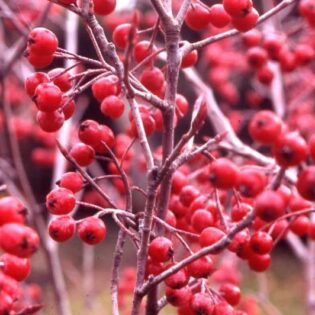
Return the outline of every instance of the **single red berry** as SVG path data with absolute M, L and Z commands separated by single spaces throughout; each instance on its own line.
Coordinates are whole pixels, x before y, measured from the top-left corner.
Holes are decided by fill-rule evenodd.
M 78 135 L 80 140 L 84 143 L 89 145 L 93 145 L 99 143 L 101 139 L 101 131 L 99 123 L 93 120 L 84 120 L 80 125 Z
M 198 59 L 198 52 L 197 50 L 193 50 L 187 54 L 182 58 L 181 67 L 182 68 L 186 68 L 191 67 L 197 63 Z
M 141 118 L 143 122 L 144 130 L 147 136 L 148 136 L 152 135 L 156 128 L 155 121 L 151 114 L 141 114 Z M 138 137 L 138 132 L 136 124 L 134 120 L 131 121 L 130 132 L 130 136 L 134 137 Z
M 302 237 L 303 236 L 305 236 L 308 232 L 309 228 L 310 220 L 306 215 L 301 215 L 299 216 L 291 222 L 290 223 L 290 230 L 295 234 Z
M 103 221 L 100 219 L 96 217 L 90 217 L 83 219 L 80 223 L 77 228 L 79 237 L 82 241 L 90 245 L 95 245 L 99 243 L 105 238 L 107 230 L 105 225 Z
M 199 237 L 199 243 L 201 247 L 207 247 L 212 245 L 216 243 L 222 239 L 225 235 L 225 233 L 221 230 L 217 228 L 213 227 L 208 227 L 202 231 Z
M 39 69 L 44 68 L 50 65 L 52 62 L 54 58 L 54 56 L 52 55 L 38 54 L 27 50 L 25 54 L 29 63 L 34 67 Z
M 308 151 L 307 152 L 308 147 L 304 139 L 297 133 L 292 132 L 283 135 L 278 138 L 273 147 L 273 153 L 277 162 L 280 166 L 285 167 L 295 166 L 299 164 L 306 158 Z
M 188 270 L 189 275 L 194 278 L 206 278 L 215 270 L 214 268 L 214 264 L 210 256 L 205 256 L 196 260 L 189 264 L 187 268 Z
M 233 17 L 232 20 L 232 24 L 238 31 L 242 32 L 246 32 L 254 28 L 258 20 L 259 16 L 258 11 L 257 13 L 256 9 L 252 9 L 250 12 L 243 17 Z
M 32 30 L 29 34 L 28 39 L 28 47 L 30 51 L 31 52 L 36 54 L 49 55 L 53 55 L 56 50 L 58 46 L 58 40 L 55 34 L 49 30 L 45 28 L 41 27 L 37 27 Z
M 185 207 L 189 207 L 190 205 L 193 201 L 195 199 L 200 195 L 200 193 L 198 189 L 191 185 L 187 185 L 181 189 L 181 191 L 179 195 L 179 198 L 181 202 Z
M 268 53 L 269 57 L 273 60 L 278 60 L 280 51 L 283 47 L 284 43 L 284 38 L 278 34 L 270 33 L 271 34 L 266 34 L 265 38 L 264 36 L 263 47 L 265 48 Z
M 175 273 L 166 278 L 165 281 L 164 281 L 167 286 L 173 289 L 179 289 L 186 286 L 188 283 L 189 279 L 189 275 L 186 268 L 182 268 L 184 269 L 181 269 Z M 169 267 L 168 265 L 167 268 L 171 267 L 172 265 L 172 263 Z
M 77 163 L 81 166 L 86 166 L 90 165 L 93 161 L 94 159 L 95 153 L 94 149 L 90 146 L 82 143 L 76 143 L 72 148 L 69 153 L 72 158 L 74 158 Z
M 112 95 L 118 95 L 120 92 L 120 86 L 118 77 L 115 75 L 110 75 L 103 78 L 101 78 L 96 81 L 92 84 L 92 92 L 94 97 L 100 102 L 106 97 Z
M 191 307 L 194 315 L 201 315 L 199 314 L 206 315 L 213 315 L 214 305 L 212 298 L 208 295 L 204 293 L 196 293 L 193 297 L 191 301 Z
M 250 239 L 250 246 L 252 251 L 257 254 L 262 255 L 269 253 L 272 249 L 273 247 L 273 240 L 271 236 L 267 233 L 262 231 L 258 231 L 253 234 Z
M 295 59 L 298 65 L 303 66 L 308 64 L 314 59 L 315 53 L 313 47 L 307 44 L 300 44 L 296 46 L 294 51 L 295 57 Z
M 250 66 L 254 68 L 258 68 L 262 66 L 266 63 L 268 59 L 268 55 L 266 50 L 264 48 L 256 46 L 249 49 L 246 53 L 247 62 L 248 62 Z
M 250 269 L 257 272 L 262 272 L 266 271 L 269 267 L 271 262 L 271 256 L 268 254 L 263 255 L 251 254 L 248 261 Z
M 177 171 L 174 172 L 172 179 L 172 192 L 175 194 L 179 194 L 182 188 L 188 184 L 188 180 L 186 176 L 181 172 L 177 170 Z
M 98 143 L 93 144 L 92 146 L 96 152 L 100 154 L 104 154 L 107 153 L 107 149 L 104 143 L 111 149 L 115 146 L 115 142 L 116 142 L 114 133 L 113 133 L 112 129 L 105 125 L 100 125 L 99 128 L 101 132 L 101 137 Z
M 57 183 L 60 187 L 65 188 L 75 193 L 79 191 L 83 188 L 83 183 L 84 185 L 83 179 L 81 174 L 77 172 L 66 172 L 68 173 L 64 173 L 61 178 Z
M 233 284 L 227 283 L 220 285 L 219 291 L 220 293 L 223 297 L 230 305 L 234 306 L 238 305 L 240 300 L 241 296 L 240 288 L 237 286 Z
M 148 251 L 150 256 L 154 262 L 166 262 L 173 256 L 174 252 L 173 245 L 172 241 L 165 237 L 157 237 L 150 243 Z
M 72 85 L 71 76 L 69 72 L 67 70 L 66 73 L 64 68 L 56 68 L 48 72 L 48 75 L 49 77 L 55 85 L 59 87 L 62 92 L 65 92 L 71 89 Z
M 237 181 L 238 175 L 238 170 L 236 166 L 232 161 L 225 158 L 221 158 L 212 162 L 209 167 L 209 179 L 210 181 L 216 188 L 221 189 L 229 189 L 234 187 Z
M 214 26 L 218 28 L 223 28 L 227 26 L 230 23 L 231 19 L 230 15 L 226 12 L 222 4 L 215 4 L 210 7 L 210 23 Z
M 118 97 L 114 95 L 110 95 L 112 96 L 107 96 L 102 102 L 100 107 L 101 111 L 104 115 L 114 119 L 121 117 L 124 111 L 125 106 L 124 103 L 121 98 Z
M 226 12 L 234 18 L 237 17 L 244 17 L 252 10 L 253 6 L 252 0 L 223 0 L 223 6 Z
M 163 73 L 160 69 L 156 67 L 151 67 L 153 68 L 148 68 L 143 71 L 140 77 L 140 80 L 143 85 L 150 91 L 156 94 L 160 94 L 159 93 L 162 89 L 165 82 L 165 78 Z
M 199 31 L 206 28 L 209 25 L 211 16 L 210 17 L 210 12 L 209 8 L 206 7 L 206 5 L 201 4 L 198 2 L 193 2 L 188 9 L 186 14 L 185 21 L 189 28 L 193 29 L 191 30 Z
M 139 63 L 152 54 L 156 51 L 156 47 L 149 41 L 143 40 L 144 41 L 139 41 L 134 47 L 133 52 L 133 56 L 135 60 L 135 62 Z
M 176 94 L 176 101 L 175 101 L 177 109 L 180 113 L 181 116 L 186 115 L 188 113 L 189 109 L 189 104 L 187 100 L 184 96 L 180 94 Z
M 188 286 L 186 286 L 179 289 L 173 289 L 169 287 L 166 287 L 165 292 L 166 298 L 169 304 L 170 304 L 177 307 L 189 304 L 192 297 L 192 291 L 190 287 Z
M 39 111 L 36 116 L 36 119 L 41 129 L 46 132 L 55 132 L 57 131 L 63 126 L 65 118 L 63 113 L 60 109 L 52 112 L 45 112 Z
M 116 6 L 116 0 L 93 0 L 93 6 L 95 14 L 102 15 L 108 15 L 114 11 Z
M 25 222 L 25 218 L 27 213 L 27 211 L 25 207 L 21 201 L 17 198 L 12 196 L 8 196 L 0 199 L 0 226 L 1 226 L 8 223 L 19 223 L 23 224 Z
M 194 230 L 198 233 L 202 232 L 205 228 L 209 227 L 214 225 L 214 219 L 212 213 L 205 209 L 199 209 L 194 212 L 191 217 L 191 224 Z
M 244 314 L 235 314 L 235 313 L 232 306 L 229 304 L 225 302 L 220 302 L 216 304 L 214 310 L 213 315 L 246 315 Z
M 253 140 L 260 142 L 264 144 L 270 144 L 274 143 L 281 134 L 282 126 L 282 122 L 280 118 L 273 112 L 268 110 L 264 110 L 262 111 L 258 111 L 252 118 L 249 125 L 249 133 Z
M 62 97 L 62 93 L 58 86 L 57 86 L 52 83 L 43 83 L 39 85 L 38 85 L 35 91 L 35 93 L 33 99 L 37 107 L 40 111 L 47 112 L 51 112 L 56 110 L 61 107 Z
M 65 96 L 63 96 L 61 104 L 61 108 L 64 115 L 64 119 L 67 120 L 72 117 L 75 111 L 75 109 L 76 105 L 74 100 L 69 97 Z
M 50 237 L 54 240 L 58 242 L 63 242 L 68 240 L 74 235 L 76 228 L 76 224 L 72 217 L 68 216 L 61 216 L 51 220 L 48 226 L 48 230 Z
M 71 212 L 75 206 L 76 199 L 72 191 L 69 190 L 64 188 L 57 188 L 53 190 L 46 196 L 46 206 L 51 213 L 57 215 L 63 215 L 67 214 Z
M 30 272 L 30 262 L 28 258 L 20 258 L 14 255 L 8 254 L 3 254 L 0 258 L 0 263 L 1 261 L 4 265 L 2 271 L 7 275 L 18 281 L 22 281 L 26 279 Z
M 260 171 L 253 169 L 249 169 L 239 172 L 239 173 L 236 186 L 241 195 L 248 198 L 252 198 L 256 196 L 263 191 L 267 183 L 267 179 L 265 175 Z
M 261 42 L 262 38 L 262 35 L 260 31 L 255 29 L 254 29 L 242 34 L 242 40 L 245 46 L 250 47 L 258 46 Z
M 112 38 L 114 43 L 118 48 L 125 49 L 127 46 L 129 35 L 131 30 L 133 26 L 131 24 L 127 23 L 123 24 L 121 24 L 116 27 L 113 32 Z
M 259 195 L 257 197 L 255 200 L 255 206 L 254 206 L 256 214 L 259 217 L 263 220 L 267 222 L 271 222 L 278 218 L 284 214 L 285 206 L 284 202 L 280 195 L 277 192 L 268 190 L 263 192 Z
M 274 75 L 274 73 L 269 66 L 263 66 L 258 69 L 257 70 L 256 74 L 259 81 L 261 83 L 265 85 L 269 85 L 273 81 Z
M 35 93 L 35 91 L 38 85 L 39 85 L 42 83 L 48 83 L 49 81 L 49 77 L 46 73 L 42 72 L 35 72 L 28 76 L 25 81 L 25 87 L 27 94 L 31 97 L 33 97 Z
M 21 258 L 27 258 L 36 252 L 39 246 L 39 237 L 37 233 L 31 228 L 20 224 L 14 223 L 4 224 L 0 229 L 0 247 L 6 252 L 10 254 L 15 255 Z
M 242 202 L 243 203 L 235 204 L 232 209 L 231 214 L 232 221 L 237 222 L 241 221 L 241 220 L 249 214 L 253 209 L 253 208 L 250 204 Z

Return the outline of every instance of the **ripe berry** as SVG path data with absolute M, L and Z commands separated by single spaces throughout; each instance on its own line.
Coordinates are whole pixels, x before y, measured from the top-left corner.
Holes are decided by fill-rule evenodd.
M 107 96 L 102 102 L 100 107 L 101 111 L 104 115 L 114 119 L 121 117 L 124 111 L 124 107 L 125 107 L 124 103 L 121 98 L 118 97 L 114 95 L 110 95 L 112 96 Z
M 41 129 L 46 132 L 55 132 L 59 130 L 63 125 L 65 118 L 63 112 L 59 110 L 55 110 L 57 111 L 49 112 L 45 112 L 39 111 L 36 116 L 36 119 Z
M 83 219 L 80 223 L 77 228 L 79 237 L 82 241 L 90 245 L 95 245 L 99 243 L 105 238 L 107 230 L 105 225 L 103 221 L 101 219 L 94 217 L 90 217 Z
M 274 145 L 273 150 L 274 155 L 277 162 L 280 166 L 284 167 L 288 167 L 297 165 L 305 159 L 307 155 L 307 145 L 304 139 L 295 132 L 291 132 L 283 135 L 279 137 Z
M 245 217 L 252 211 L 253 207 L 251 205 L 242 202 L 242 203 L 234 205 L 232 209 L 231 214 L 232 221 L 236 222 L 240 221 Z
M 155 67 L 151 68 L 148 68 L 142 72 L 140 79 L 141 83 L 150 91 L 153 93 L 158 94 L 161 90 L 162 89 L 165 82 L 165 78 L 163 73 L 159 68 Z
M 252 198 L 256 196 L 263 191 L 267 183 L 267 179 L 265 175 L 261 172 L 256 170 L 252 170 L 248 169 L 250 170 L 246 170 L 239 172 L 237 183 L 237 188 L 241 195 L 248 198 Z
M 35 93 L 33 99 L 37 107 L 40 111 L 47 112 L 51 112 L 56 110 L 61 107 L 62 95 L 61 89 L 52 83 L 43 83 L 39 85 L 38 85 L 35 91 Z
M 55 85 L 59 87 L 62 92 L 65 92 L 71 89 L 72 85 L 71 76 L 69 72 L 63 72 L 66 70 L 63 68 L 56 68 L 48 72 L 48 75 L 49 77 Z
M 191 185 L 184 186 L 181 190 L 179 197 L 181 202 L 185 207 L 189 207 L 193 200 L 198 197 L 200 193 L 198 189 Z
M 240 288 L 237 286 L 229 283 L 225 283 L 219 288 L 219 292 L 230 305 L 235 306 L 239 303 L 241 296 Z
M 153 262 L 166 262 L 172 257 L 174 252 L 173 245 L 172 241 L 165 237 L 156 237 L 150 244 L 148 249 L 150 257 L 151 257 Z
M 245 46 L 250 47 L 258 46 L 260 43 L 262 39 L 262 35 L 260 31 L 255 29 L 254 29 L 242 34 L 242 40 Z
M 252 138 L 256 141 L 265 144 L 270 144 L 274 143 L 281 133 L 282 127 L 282 122 L 280 118 L 273 112 L 268 110 L 264 110 L 256 113 L 252 118 L 249 125 L 249 133 Z
M 191 224 L 194 230 L 198 233 L 202 232 L 205 228 L 212 226 L 214 223 L 214 219 L 212 213 L 205 209 L 199 209 L 194 212 L 191 217 Z
M 197 2 L 193 2 L 188 9 L 187 12 L 185 19 L 186 24 L 193 30 L 198 31 L 204 29 L 209 25 L 211 16 L 210 15 L 210 10 L 206 6 L 201 4 Z
M 50 237 L 54 240 L 58 242 L 62 242 L 66 241 L 71 238 L 74 234 L 75 233 L 76 225 L 75 221 L 69 216 L 60 216 L 62 217 L 53 218 L 55 219 L 51 220 L 48 226 L 48 230 Z
M 166 287 L 165 292 L 166 298 L 169 304 L 170 304 L 177 307 L 189 304 L 190 301 L 192 297 L 192 292 L 190 287 L 186 286 L 179 289 L 173 289 L 169 287 Z
M 63 96 L 61 105 L 62 111 L 64 115 L 64 119 L 67 120 L 73 116 L 75 109 L 75 101 L 69 97 L 65 96 Z
M 309 45 L 305 44 L 301 44 L 297 45 L 294 51 L 295 57 L 297 64 L 303 66 L 309 64 L 314 58 L 315 53 L 313 48 Z
M 229 189 L 235 186 L 236 182 L 237 182 L 238 170 L 236 166 L 235 166 L 233 162 L 225 158 L 221 158 L 212 162 L 209 167 L 209 179 L 210 181 L 216 188 L 221 189 Z
M 220 240 L 225 236 L 225 233 L 221 230 L 217 228 L 213 227 L 208 227 L 202 231 L 199 237 L 199 243 L 201 247 L 207 247 L 212 245 L 216 243 Z
M 250 269 L 257 272 L 262 272 L 266 271 L 269 267 L 271 262 L 271 256 L 268 254 L 263 255 L 251 254 L 248 261 Z
M 28 39 L 28 47 L 30 51 L 31 52 L 36 54 L 49 55 L 53 55 L 56 50 L 58 46 L 58 40 L 55 34 L 49 30 L 45 28 L 41 27 L 37 27 L 32 30 L 29 34 Z
M 93 6 L 95 14 L 102 15 L 108 15 L 114 11 L 116 6 L 116 0 L 93 0 Z
M 184 269 L 181 269 L 175 273 L 166 278 L 165 281 L 164 281 L 167 286 L 172 288 L 173 289 L 179 289 L 187 285 L 189 280 L 189 276 L 186 268 L 182 268 Z M 167 267 L 171 267 L 173 265 L 171 265 Z
M 93 162 L 95 153 L 94 149 L 90 146 L 82 143 L 76 143 L 72 148 L 69 153 L 71 157 L 75 159 L 76 162 L 81 166 L 87 166 L 91 164 Z
M 106 97 L 112 95 L 118 95 L 120 92 L 119 78 L 115 75 L 111 75 L 106 77 L 99 79 L 92 84 L 92 92 L 95 98 L 100 102 Z
M 81 174 L 76 172 L 68 172 L 63 174 L 59 182 L 57 183 L 60 187 L 65 188 L 75 193 L 79 191 L 83 188 L 83 179 Z
M 24 205 L 23 204 L 18 198 L 12 196 L 8 196 L 0 199 L 0 226 L 1 226 L 8 223 L 19 223 L 23 224 L 25 221 L 25 219 L 27 212 Z
M 181 115 L 186 115 L 188 112 L 189 108 L 189 104 L 187 100 L 184 96 L 180 94 L 176 94 L 176 101 L 175 101 L 178 111 L 180 111 Z
M 156 51 L 156 47 L 149 41 L 144 40 L 139 42 L 134 46 L 133 52 L 133 56 L 136 62 L 139 63 L 147 57 Z
M 214 265 L 212 260 L 210 256 L 204 256 L 194 261 L 188 265 L 187 269 L 190 276 L 196 278 L 207 278 L 214 270 Z
M 259 16 L 258 12 L 254 9 L 253 8 L 250 12 L 243 17 L 233 17 L 232 20 L 232 24 L 238 31 L 242 32 L 246 32 L 254 28 L 258 20 Z
M 49 78 L 47 74 L 43 72 L 35 72 L 28 76 L 25 81 L 25 87 L 27 94 L 31 97 L 33 97 L 35 93 L 35 91 L 38 85 L 39 85 L 42 83 L 47 83 L 49 82 Z
M 52 62 L 54 58 L 54 56 L 52 55 L 46 55 L 34 53 L 28 50 L 27 50 L 25 54 L 29 63 L 34 67 L 39 69 L 44 68 L 50 65 Z
M 115 143 L 115 136 L 112 130 L 108 126 L 104 125 L 100 125 L 99 128 L 101 132 L 101 137 L 99 142 L 95 144 L 92 145 L 92 146 L 96 152 L 100 154 L 105 154 L 107 151 L 107 149 L 104 144 L 105 142 L 107 146 L 112 149 L 114 147 Z
M 266 50 L 268 52 L 269 56 L 272 60 L 278 60 L 280 51 L 283 47 L 284 43 L 284 39 L 283 37 L 278 35 L 279 34 L 274 34 L 270 33 L 272 34 L 266 34 L 266 36 L 264 38 L 263 46 Z
M 236 314 L 233 309 L 233 307 L 229 304 L 225 302 L 220 302 L 216 304 L 214 310 L 213 315 L 246 315 L 244 314 Z
M 93 120 L 84 120 L 80 125 L 78 135 L 80 140 L 84 143 L 90 145 L 96 144 L 100 142 L 101 138 L 101 131 L 99 123 Z
M 182 58 L 181 67 L 182 68 L 186 68 L 191 67 L 196 64 L 196 63 L 198 60 L 198 52 L 197 50 L 193 50 L 187 54 Z
M 114 44 L 118 47 L 122 49 L 125 49 L 127 46 L 128 39 L 132 26 L 131 24 L 127 23 L 119 25 L 114 29 L 112 37 Z
M 273 72 L 270 68 L 269 66 L 263 66 L 258 69 L 257 70 L 256 74 L 258 79 L 260 83 L 267 85 L 271 84 L 272 81 L 274 77 L 274 73 Z
M 0 258 L 0 262 L 1 262 L 5 265 L 3 266 L 2 271 L 7 275 L 18 281 L 22 281 L 26 279 L 30 272 L 30 262 L 28 258 L 20 258 L 14 255 L 8 254 L 3 254 Z
M 15 255 L 21 258 L 27 258 L 36 252 L 39 246 L 39 239 L 38 234 L 31 228 L 20 224 L 12 223 L 3 225 L 0 229 L 0 247 L 6 252 L 10 254 Z
M 252 47 L 247 51 L 246 56 L 248 62 L 250 66 L 254 68 L 258 68 L 262 66 L 266 63 L 268 59 L 268 55 L 265 49 L 261 47 Z
M 237 17 L 243 17 L 247 15 L 251 10 L 253 6 L 252 0 L 223 0 L 223 6 L 226 12 L 234 18 Z
M 63 188 L 57 188 L 53 190 L 46 196 L 46 206 L 51 213 L 57 215 L 63 215 L 67 214 L 71 212 L 75 206 L 76 199 L 72 192 L 70 190 Z
M 226 26 L 230 23 L 231 19 L 231 18 L 227 12 L 225 10 L 222 4 L 215 4 L 210 7 L 210 23 L 214 26 L 218 28 L 222 28 Z
M 290 223 L 290 230 L 295 234 L 302 237 L 303 236 L 305 236 L 308 232 L 310 222 L 309 218 L 305 215 L 300 215 Z
M 258 231 L 253 234 L 250 239 L 250 247 L 253 252 L 257 254 L 262 255 L 269 253 L 272 250 L 273 246 L 273 240 L 271 236 L 267 233 L 262 231 Z
M 172 192 L 175 194 L 179 194 L 182 188 L 188 184 L 188 180 L 186 176 L 181 172 L 177 170 L 177 171 L 174 172 L 172 179 Z
M 278 218 L 279 217 L 284 214 L 285 206 L 284 202 L 280 195 L 277 192 L 273 191 L 265 191 L 258 195 L 255 201 L 255 206 L 254 206 L 256 214 L 259 217 L 263 220 L 267 222 L 271 222 Z
M 214 307 L 213 301 L 211 297 L 208 295 L 204 293 L 198 293 L 194 295 L 191 301 L 191 307 L 194 315 L 201 315 L 199 314 L 206 315 L 212 315 Z

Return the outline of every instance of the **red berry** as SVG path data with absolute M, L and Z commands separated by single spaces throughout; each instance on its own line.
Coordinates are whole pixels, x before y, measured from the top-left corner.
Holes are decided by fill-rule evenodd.
M 114 11 L 116 6 L 116 0 L 93 0 L 93 6 L 95 14 L 102 15 L 108 15 Z
M 225 10 L 222 4 L 215 4 L 210 7 L 210 23 L 216 27 L 218 28 L 222 28 L 226 26 L 230 23 L 231 19 L 231 18 L 227 12 Z
M 221 158 L 212 162 L 209 167 L 209 179 L 210 181 L 216 188 L 221 189 L 229 189 L 234 187 L 237 181 L 238 174 L 238 170 L 234 163 L 231 161 L 225 158 Z
M 27 50 L 25 56 L 27 57 L 28 61 L 33 67 L 41 69 L 42 68 L 44 68 L 50 65 L 52 62 L 55 56 L 51 55 L 38 54 Z
M 206 315 L 212 315 L 214 308 L 214 304 L 212 298 L 208 295 L 204 293 L 198 293 L 194 295 L 191 301 L 191 307 L 194 315 L 201 315 L 199 314 Z
M 75 193 L 79 191 L 83 188 L 83 179 L 81 174 L 76 172 L 68 172 L 64 174 L 63 174 L 58 184 L 60 187 L 65 188 Z
M 153 93 L 158 94 L 162 89 L 165 82 L 165 78 L 163 73 L 159 68 L 155 67 L 151 68 L 148 68 L 142 72 L 140 79 L 141 83 L 149 90 Z
M 245 46 L 250 47 L 258 46 L 260 43 L 262 39 L 262 35 L 260 31 L 255 29 L 254 29 L 242 34 L 242 40 Z
M 198 3 L 200 2 L 193 2 L 190 6 L 187 12 L 185 19 L 186 24 L 192 29 L 196 31 L 199 31 L 206 28 L 209 25 L 211 16 L 210 15 L 210 10 L 203 4 Z
M 213 315 L 242 315 L 240 314 L 236 314 L 234 311 L 232 306 L 225 302 L 219 302 L 219 303 L 215 305 L 215 307 Z
M 64 119 L 67 120 L 73 116 L 75 109 L 75 101 L 69 97 L 65 96 L 63 96 L 61 105 L 62 111 L 64 115 Z
M 225 235 L 225 233 L 221 230 L 217 228 L 213 227 L 208 227 L 202 231 L 199 237 L 199 243 L 201 247 L 207 247 L 212 245 L 216 243 L 222 239 Z
M 123 24 L 119 25 L 114 29 L 112 37 L 114 43 L 118 48 L 125 49 L 127 46 L 128 39 L 131 30 L 133 26 L 130 24 L 128 23 Z
M 101 219 L 94 217 L 89 217 L 84 219 L 83 219 L 81 223 L 79 224 L 77 229 L 78 231 L 79 238 L 84 242 L 90 245 L 95 245 L 99 243 L 105 238 L 107 230 L 105 225 L 103 221 Z
M 235 306 L 239 303 L 241 296 L 240 288 L 237 286 L 229 283 L 225 283 L 219 288 L 219 292 L 230 305 Z
M 39 85 L 38 85 L 35 91 L 35 93 L 33 99 L 37 107 L 40 111 L 47 112 L 51 112 L 56 110 L 61 107 L 62 95 L 62 93 L 58 86 L 57 86 L 52 83 L 43 83 Z
M 315 134 L 313 134 L 310 138 L 308 143 L 310 155 L 313 161 L 315 161 Z
M 237 188 L 241 195 L 248 198 L 252 198 L 256 196 L 263 191 L 267 183 L 267 179 L 265 175 L 261 172 L 257 170 L 252 170 L 248 169 L 250 170 L 246 170 L 239 172 L 237 183 Z
M 196 64 L 196 63 L 198 60 L 198 52 L 197 50 L 193 50 L 187 54 L 182 58 L 181 67 L 182 68 L 186 68 L 191 67 Z
M 258 12 L 254 9 L 253 8 L 250 12 L 243 17 L 233 17 L 232 20 L 232 24 L 238 31 L 242 32 L 246 32 L 252 29 L 256 24 L 258 20 L 259 16 Z
M 253 207 L 250 205 L 246 203 L 239 203 L 241 204 L 237 204 L 232 208 L 231 215 L 232 221 L 236 222 L 240 221 L 245 217 L 252 211 Z
M 20 224 L 12 223 L 3 225 L 0 229 L 0 247 L 6 252 L 10 254 L 15 255 L 21 258 L 27 258 L 36 252 L 39 246 L 39 239 L 38 235 L 34 230 L 29 227 Z
M 254 68 L 258 68 L 262 66 L 266 63 L 268 59 L 268 55 L 265 49 L 261 47 L 253 47 L 249 49 L 246 54 L 247 60 L 250 66 Z
M 253 6 L 252 0 L 223 0 L 223 6 L 226 12 L 234 18 L 237 17 L 245 17 L 251 10 Z
M 270 144 L 274 143 L 281 134 L 282 126 L 282 122 L 280 118 L 273 112 L 268 110 L 264 110 L 256 113 L 252 118 L 249 125 L 249 133 L 252 138 L 256 141 L 265 144 Z
M 276 192 L 274 191 L 265 191 L 258 195 L 255 201 L 255 207 L 256 215 L 266 222 L 271 222 L 278 218 L 284 214 L 285 206 L 284 202 L 280 195 Z
M 112 95 L 118 95 L 120 92 L 119 78 L 115 75 L 111 75 L 106 77 L 99 79 L 92 84 L 92 92 L 95 98 L 100 102 L 106 97 Z
M 257 79 L 263 84 L 267 85 L 271 84 L 272 81 L 274 77 L 274 73 L 273 72 L 269 66 L 263 66 L 258 69 L 257 68 L 256 76 L 257 74 Z
M 252 254 L 250 256 L 248 261 L 250 269 L 257 272 L 262 272 L 266 271 L 269 267 L 271 262 L 271 258 L 269 254 L 262 255 Z
M 48 226 L 48 230 L 50 237 L 54 240 L 58 242 L 62 242 L 66 241 L 71 238 L 74 234 L 75 233 L 76 225 L 75 221 L 69 216 L 60 216 L 62 217 L 53 218 L 55 219 L 51 220 Z
M 188 265 L 187 269 L 190 276 L 196 278 L 207 278 L 214 270 L 214 265 L 212 259 L 211 260 L 210 256 L 204 256 L 194 261 Z
M 57 215 L 63 215 L 67 214 L 71 212 L 75 206 L 76 199 L 72 192 L 70 190 L 63 188 L 57 188 L 53 190 L 46 196 L 46 206 L 51 213 Z
M 94 149 L 90 146 L 82 143 L 76 143 L 72 148 L 69 153 L 72 158 L 74 158 L 77 163 L 81 166 L 86 166 L 90 165 L 93 161 L 94 159 L 95 153 Z
M 99 143 L 101 140 L 101 131 L 99 123 L 93 120 L 84 120 L 80 125 L 78 135 L 80 140 L 84 143 L 89 145 L 93 145 Z
M 271 236 L 267 233 L 262 231 L 257 231 L 259 232 L 255 232 L 251 237 L 250 242 L 250 247 L 253 252 L 257 254 L 262 255 L 269 253 L 272 249 L 273 247 L 273 240 Z
M 46 55 L 53 55 L 56 50 L 58 46 L 58 40 L 55 34 L 49 30 L 45 28 L 41 27 L 37 27 L 32 30 L 29 34 L 28 39 L 28 47 L 32 53 Z
M 2 271 L 7 275 L 18 281 L 22 281 L 26 279 L 30 272 L 30 262 L 28 258 L 20 258 L 16 256 L 9 254 L 3 254 L 0 258 L 0 262 L 1 262 L 5 265 L 3 266 Z
M 194 212 L 191 217 L 191 224 L 194 230 L 198 233 L 202 232 L 205 228 L 212 226 L 214 223 L 214 219 L 212 213 L 205 209 L 199 209 Z
M 135 60 L 135 62 L 139 63 L 147 57 L 156 51 L 156 47 L 149 41 L 144 40 L 139 42 L 134 46 L 133 52 L 133 56 Z
M 189 304 L 190 301 L 192 297 L 192 292 L 190 288 L 191 287 L 186 286 L 179 289 L 173 289 L 169 287 L 166 287 L 165 292 L 166 298 L 169 304 L 170 304 L 177 307 Z
M 189 276 L 187 272 L 186 268 L 182 268 L 184 269 L 181 269 L 175 273 L 166 278 L 165 281 L 164 281 L 167 286 L 172 288 L 173 289 L 179 289 L 187 285 L 189 280 Z M 171 267 L 173 265 L 171 265 L 167 267 Z
M 150 257 L 151 257 L 153 262 L 166 262 L 172 257 L 174 252 L 173 245 L 172 241 L 165 237 L 156 237 L 150 244 L 148 249 Z
M 267 51 L 268 53 L 270 58 L 274 60 L 278 60 L 280 51 L 283 47 L 284 43 L 284 39 L 283 37 L 276 34 L 270 33 L 272 34 L 266 34 L 266 36 L 264 38 L 263 46 Z
M 290 230 L 295 234 L 302 237 L 303 236 L 305 236 L 308 232 L 310 222 L 309 218 L 305 215 L 300 215 L 290 223 Z
M 305 44 L 300 44 L 298 45 L 297 45 L 294 51 L 295 57 L 297 64 L 303 66 L 309 64 L 314 58 L 315 53 L 313 48 L 312 47 L 312 46 Z
M 188 184 L 188 180 L 186 176 L 181 172 L 177 170 L 177 171 L 174 172 L 172 179 L 172 192 L 175 194 L 179 194 L 182 188 Z
M 188 113 L 189 109 L 189 104 L 187 100 L 184 96 L 180 94 L 176 94 L 176 106 L 179 111 L 180 111 L 181 115 L 186 115 Z
M 25 87 L 27 94 L 31 97 L 33 97 L 35 93 L 35 91 L 38 85 L 39 85 L 42 83 L 47 83 L 49 82 L 49 78 L 47 74 L 43 72 L 35 72 L 28 76 L 25 81 Z
M 55 132 L 59 130 L 63 125 L 65 118 L 63 112 L 59 110 L 55 110 L 57 111 L 49 112 L 45 112 L 39 111 L 37 114 L 36 118 L 39 125 L 42 130 L 46 132 Z
M 10 297 L 12 296 L 10 295 L 4 291 L 1 290 L 0 293 L 0 314 L 6 315 L 11 313 L 12 307 L 13 309 L 14 298 Z
M 121 98 L 118 97 L 114 95 L 110 95 L 112 96 L 107 96 L 102 102 L 100 107 L 101 111 L 104 115 L 114 119 L 121 117 L 124 111 L 124 107 L 125 107 L 124 103 Z
M 304 139 L 297 133 L 293 132 L 289 133 L 283 135 L 279 137 L 274 145 L 273 150 L 274 155 L 277 162 L 280 166 L 285 167 L 295 166 L 301 163 L 305 159 L 307 155 L 307 151 L 308 147 Z
M 104 125 L 100 125 L 99 128 L 101 132 L 101 137 L 98 143 L 93 144 L 92 146 L 96 152 L 100 154 L 105 154 L 107 151 L 107 149 L 104 144 L 105 142 L 107 146 L 112 149 L 114 147 L 115 143 L 115 136 L 113 132 L 108 126 Z
M 69 72 L 68 71 L 64 72 L 66 70 L 63 68 L 56 68 L 48 72 L 48 75 L 49 77 L 55 85 L 59 87 L 62 92 L 65 92 L 71 89 L 72 85 L 71 76 Z
M 27 212 L 24 205 L 23 204 L 18 198 L 10 196 L 8 196 L 0 199 L 0 226 L 1 226 L 8 223 L 19 223 L 23 224 L 25 221 L 25 219 Z
M 193 201 L 195 199 L 200 195 L 200 193 L 198 189 L 191 185 L 184 186 L 181 190 L 179 197 L 181 202 L 185 207 L 189 207 L 190 205 Z

